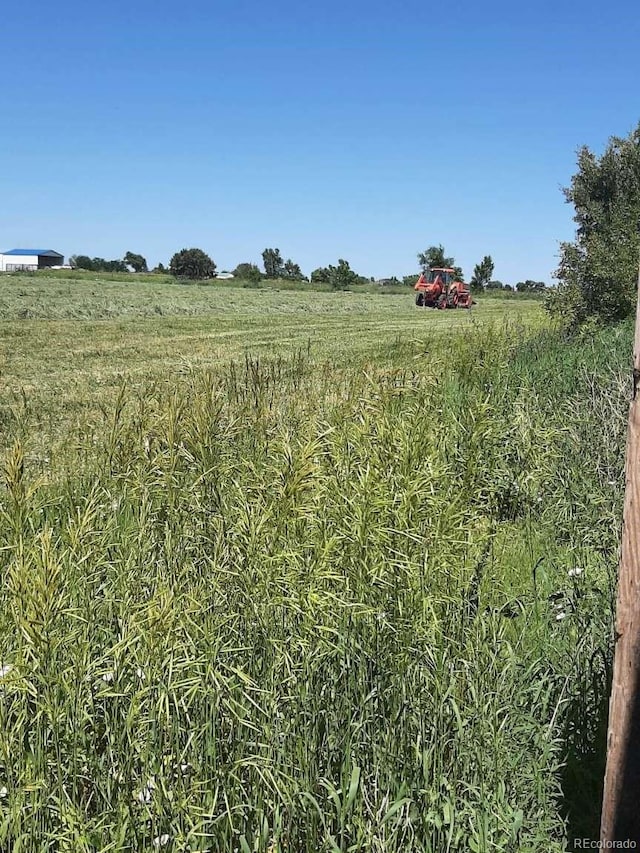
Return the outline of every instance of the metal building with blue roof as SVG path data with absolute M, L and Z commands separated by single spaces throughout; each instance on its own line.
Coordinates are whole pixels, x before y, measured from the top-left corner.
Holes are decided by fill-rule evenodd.
M 64 261 L 64 256 L 56 251 L 49 249 L 12 249 L 0 254 L 0 272 L 30 271 L 50 268 L 56 266 L 62 265 Z

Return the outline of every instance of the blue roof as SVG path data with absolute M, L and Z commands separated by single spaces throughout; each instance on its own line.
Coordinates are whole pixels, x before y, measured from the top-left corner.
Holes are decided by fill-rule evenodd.
M 63 256 L 51 249 L 12 249 L 1 254 L 8 255 L 42 256 L 50 256 L 63 257 Z

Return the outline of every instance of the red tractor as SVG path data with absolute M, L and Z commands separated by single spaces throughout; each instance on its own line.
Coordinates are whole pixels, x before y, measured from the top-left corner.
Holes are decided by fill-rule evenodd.
M 468 285 L 456 279 L 455 272 L 452 268 L 433 268 L 426 272 L 421 274 L 414 288 L 416 292 L 416 305 L 423 307 L 429 307 L 441 309 L 450 308 L 470 308 L 472 304 L 471 294 Z

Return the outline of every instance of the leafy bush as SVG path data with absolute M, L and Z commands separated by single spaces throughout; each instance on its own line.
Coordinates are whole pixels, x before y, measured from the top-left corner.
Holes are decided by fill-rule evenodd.
M 205 280 L 213 277 L 215 274 L 216 265 L 208 255 L 200 249 L 194 248 L 182 250 L 173 255 L 170 262 L 169 269 L 170 273 L 176 277 L 184 278 L 194 280 Z
M 566 200 L 574 205 L 577 228 L 575 241 L 561 243 L 561 259 L 556 275 L 560 284 L 548 296 L 547 307 L 550 312 L 561 317 L 570 328 L 575 328 L 591 317 L 604 322 L 618 321 L 634 311 L 640 242 L 638 227 L 640 220 L 640 125 L 626 138 L 612 137 L 600 158 L 585 147 L 580 150 L 578 158 L 578 172 L 573 176 L 570 187 L 564 190 Z

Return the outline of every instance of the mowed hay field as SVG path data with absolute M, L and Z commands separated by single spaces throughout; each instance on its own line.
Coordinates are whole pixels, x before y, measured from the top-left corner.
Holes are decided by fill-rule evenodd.
M 424 338 L 505 320 L 505 306 L 514 322 L 539 323 L 542 317 L 539 301 L 518 299 L 508 302 L 489 298 L 470 312 L 417 311 L 410 290 L 400 294 L 333 292 L 293 289 L 284 282 L 278 287 L 230 287 L 226 284 L 175 285 L 169 276 L 104 276 L 74 273 L 2 276 L 0 291 L 0 426 L 26 418 L 38 427 L 31 431 L 32 442 L 59 434 L 68 445 L 69 429 L 82 428 L 94 419 L 95 412 L 114 402 L 125 380 L 130 390 L 148 389 L 152 381 L 170 390 L 186 375 L 199 370 L 217 371 L 231 361 L 242 363 L 247 355 L 259 360 L 288 358 L 304 350 L 316 366 L 326 364 L 348 371 L 354 362 L 361 364 L 413 366 Z
M 546 322 L 537 301 L 481 299 L 471 312 L 417 310 L 410 294 L 344 293 L 9 276 L 0 279 L 1 415 L 4 474 L 0 512 L 0 850 L 5 851 L 288 851 L 569 851 L 571 837 L 596 837 L 610 671 L 612 614 L 621 507 L 630 328 L 625 326 L 566 343 Z

